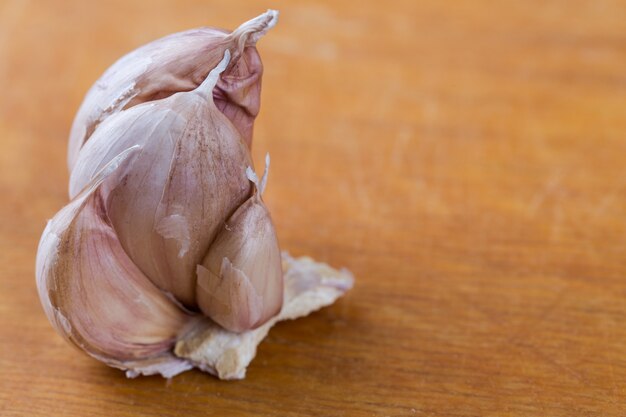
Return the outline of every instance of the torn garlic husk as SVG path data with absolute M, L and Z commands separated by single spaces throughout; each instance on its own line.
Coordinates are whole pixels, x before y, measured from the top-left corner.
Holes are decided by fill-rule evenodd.
M 39 243 L 36 271 L 38 292 L 47 316 L 57 331 L 87 354 L 113 367 L 125 370 L 128 376 L 155 374 L 169 377 L 195 367 L 225 379 L 242 378 L 262 339 L 277 321 L 303 316 L 333 302 L 352 286 L 352 276 L 306 258 L 294 259 L 281 252 L 274 224 L 262 197 L 268 179 L 269 153 L 265 161 L 265 171 L 260 180 L 253 167 L 249 139 L 238 120 L 221 105 L 225 73 L 231 80 L 256 41 L 275 23 L 277 12 L 269 11 L 222 38 L 221 56 L 207 72 L 202 64 L 203 79 L 197 82 L 192 72 L 184 73 L 195 81 L 184 88 L 172 78 L 176 70 L 166 68 L 152 78 L 142 78 L 145 91 L 100 119 L 77 151 L 70 177 L 70 202 L 50 220 Z M 114 75 L 129 65 L 128 73 L 134 74 L 137 56 L 159 49 L 161 58 L 171 53 L 161 39 L 118 61 Z M 252 93 L 258 110 L 258 90 Z M 260 87 L 260 71 L 253 84 Z M 155 88 L 161 93 L 147 94 L 150 88 Z M 171 81 L 176 88 L 161 88 Z M 103 108 L 92 103 L 94 113 Z

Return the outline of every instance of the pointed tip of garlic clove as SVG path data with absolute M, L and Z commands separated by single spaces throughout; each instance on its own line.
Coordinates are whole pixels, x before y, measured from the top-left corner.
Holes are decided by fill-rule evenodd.
M 252 168 L 253 167 L 248 166 L 245 172 L 248 179 L 251 182 L 256 186 L 258 187 L 259 182 L 258 177 L 256 173 Z
M 274 9 L 268 9 L 263 15 L 265 23 L 265 27 L 259 32 L 258 31 L 259 38 L 265 34 L 269 30 L 275 26 L 278 22 L 279 15 L 279 11 Z M 255 41 L 259 39 L 257 38 Z
M 269 152 L 266 153 L 265 162 L 265 169 L 259 185 L 258 188 L 260 196 L 261 195 L 262 195 L 265 190 L 269 173 L 270 161 L 270 156 Z
M 265 158 L 265 167 L 264 172 L 260 180 L 259 180 L 258 176 L 254 170 L 249 166 L 247 167 L 245 172 L 248 179 L 251 182 L 255 185 L 258 196 L 261 196 L 266 188 L 269 171 L 270 161 L 270 156 L 268 151 Z
M 213 101 L 213 91 L 218 81 L 220 76 L 226 69 L 230 61 L 231 57 L 230 50 L 226 49 L 223 57 L 216 67 L 211 70 L 205 79 L 194 91 L 195 92 L 208 100 Z
M 237 43 L 237 50 L 240 54 L 246 46 L 255 45 L 261 37 L 263 37 L 269 30 L 275 26 L 278 21 L 279 12 L 277 10 L 269 9 L 266 12 L 242 24 L 228 36 Z

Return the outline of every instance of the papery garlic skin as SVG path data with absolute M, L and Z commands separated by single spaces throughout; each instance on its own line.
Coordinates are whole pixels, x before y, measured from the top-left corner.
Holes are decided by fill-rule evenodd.
M 147 44 L 127 54 L 109 68 L 88 92 L 74 120 L 71 131 L 68 152 L 68 167 L 72 170 L 81 148 L 101 123 L 112 115 L 139 104 L 167 97 L 177 92 L 193 90 L 205 79 L 210 70 L 218 64 L 227 49 L 232 53 L 232 64 L 218 83 L 214 93 L 216 105 L 234 124 L 249 147 L 251 143 L 253 123 L 259 111 L 261 83 L 263 68 L 255 43 L 277 23 L 278 12 L 274 10 L 269 11 L 243 24 L 231 33 L 216 28 L 200 28 L 170 35 Z

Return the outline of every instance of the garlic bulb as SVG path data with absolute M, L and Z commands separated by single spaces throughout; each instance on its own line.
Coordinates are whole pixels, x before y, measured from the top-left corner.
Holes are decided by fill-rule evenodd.
M 268 178 L 269 154 L 262 179 L 255 174 L 249 148 L 252 123 L 258 111 L 261 68 L 254 42 L 276 22 L 277 12 L 269 11 L 229 34 L 213 30 L 175 34 L 142 47 L 117 62 L 89 92 L 76 119 L 70 140 L 70 203 L 58 212 L 44 230 L 37 253 L 37 286 L 44 310 L 59 333 L 93 357 L 127 372 L 129 376 L 158 373 L 168 377 L 195 366 L 223 378 L 242 378 L 261 340 L 277 320 L 301 316 L 332 302 L 352 286 L 352 276 L 306 259 L 296 260 L 281 254 L 273 222 L 261 197 Z M 163 64 L 138 71 L 137 61 Z M 176 57 L 182 60 L 180 68 L 174 65 Z M 218 54 L 221 58 L 213 65 L 210 61 Z

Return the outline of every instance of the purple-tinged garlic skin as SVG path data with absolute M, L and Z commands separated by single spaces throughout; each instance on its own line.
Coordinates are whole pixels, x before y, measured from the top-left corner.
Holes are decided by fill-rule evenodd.
M 84 351 L 112 366 L 121 367 L 123 362 L 133 362 L 144 365 L 158 363 L 168 367 L 181 361 L 168 352 L 176 341 L 178 334 L 191 317 L 180 309 L 137 268 L 124 252 L 111 226 L 107 224 L 100 189 L 102 183 L 109 180 L 141 151 L 138 145 L 123 151 L 102 168 L 76 197 L 50 220 L 42 236 L 38 249 L 36 270 L 38 291 L 46 314 L 57 331 Z
M 238 130 L 249 148 L 251 144 L 254 120 L 259 112 L 261 84 L 263 66 L 255 45 L 260 38 L 277 23 L 278 12 L 269 9 L 267 12 L 243 24 L 231 33 L 215 28 L 198 28 L 170 35 L 142 46 L 124 56 L 109 68 L 88 92 L 76 116 L 71 129 L 68 151 L 68 168 L 72 170 L 82 147 L 101 123 L 112 115 L 139 104 L 167 97 L 178 92 L 194 90 L 205 79 L 210 70 L 220 62 L 226 50 L 232 52 L 231 64 L 219 81 L 213 93 L 217 107 L 225 114 Z

